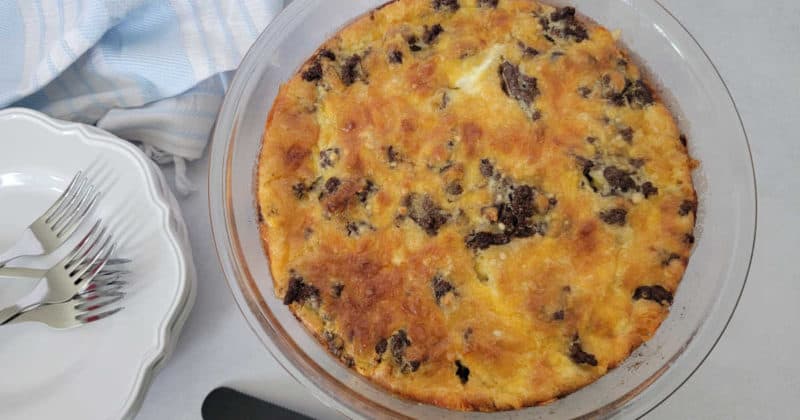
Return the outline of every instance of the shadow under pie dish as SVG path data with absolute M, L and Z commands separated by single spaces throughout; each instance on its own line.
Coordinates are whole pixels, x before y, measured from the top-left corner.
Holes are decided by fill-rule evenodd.
M 331 352 L 323 334 L 320 340 L 297 320 L 290 306 L 283 305 L 284 293 L 277 295 L 259 231 L 261 212 L 253 194 L 258 190 L 256 171 L 266 120 L 281 86 L 293 77 L 338 29 L 383 3 L 375 0 L 339 1 L 295 0 L 265 31 L 246 57 L 230 88 L 219 117 L 210 154 L 209 193 L 211 219 L 215 242 L 231 291 L 255 333 L 281 365 L 321 401 L 350 417 L 395 417 L 568 418 L 589 415 L 604 417 L 617 414 L 633 417 L 646 413 L 678 388 L 705 358 L 726 326 L 744 284 L 752 252 L 755 205 L 754 182 L 746 138 L 727 90 L 712 64 L 691 37 L 669 13 L 654 1 L 628 2 L 612 0 L 571 2 L 579 11 L 607 27 L 621 30 L 620 41 L 636 54 L 635 63 L 644 63 L 661 87 L 659 98 L 669 105 L 688 138 L 691 155 L 704 163 L 692 172 L 699 197 L 694 252 L 675 295 L 670 313 L 650 340 L 592 384 L 548 404 L 513 411 L 473 413 L 456 412 L 401 397 L 359 374 Z M 531 238 L 515 238 L 507 245 L 492 245 L 488 251 Z M 469 383 L 476 377 L 472 365 L 461 364 L 470 370 Z M 410 349 L 415 345 L 412 334 L 406 331 Z M 598 357 L 582 345 L 582 351 Z M 453 364 L 454 378 L 459 367 Z
M 262 235 L 278 297 L 340 362 L 385 388 L 413 400 L 457 410 L 506 410 L 550 402 L 598 379 L 653 335 L 667 314 L 692 250 L 697 199 L 690 174 L 694 165 L 672 113 L 609 30 L 578 17 L 573 7 L 558 8 L 526 0 L 399 0 L 367 13 L 330 38 L 280 90 L 268 117 L 257 175 Z

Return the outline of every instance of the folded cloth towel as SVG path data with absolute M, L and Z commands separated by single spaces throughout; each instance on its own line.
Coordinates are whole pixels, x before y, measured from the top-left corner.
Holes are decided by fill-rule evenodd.
M 178 167 L 177 189 L 184 194 L 191 188 L 185 176 L 185 159 L 192 160 L 202 156 L 229 80 L 247 50 L 262 30 L 283 7 L 283 0 L 0 0 L 0 51 L 4 52 L 0 65 L 0 107 L 19 106 L 37 109 L 57 118 L 93 124 L 126 139 L 141 143 L 143 150 L 159 162 L 174 161 Z

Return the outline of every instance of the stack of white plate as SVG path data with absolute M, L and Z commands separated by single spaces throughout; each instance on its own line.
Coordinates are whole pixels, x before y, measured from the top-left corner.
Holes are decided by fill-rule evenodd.
M 133 260 L 125 279 L 127 295 L 121 304 L 125 309 L 111 317 L 71 330 L 53 330 L 44 325 L 28 323 L 0 326 L 0 419 L 43 419 L 56 418 L 111 419 L 133 417 L 154 374 L 169 356 L 193 304 L 196 290 L 194 269 L 185 226 L 177 204 L 157 167 L 133 145 L 92 127 L 53 120 L 39 113 L 22 109 L 0 111 L 0 249 L 6 249 L 30 223 L 52 204 L 79 170 L 86 171 L 105 193 L 95 213 L 108 224 L 121 246 L 116 255 Z M 31 290 L 36 282 L 30 279 L 0 279 L 0 308 L 11 304 Z

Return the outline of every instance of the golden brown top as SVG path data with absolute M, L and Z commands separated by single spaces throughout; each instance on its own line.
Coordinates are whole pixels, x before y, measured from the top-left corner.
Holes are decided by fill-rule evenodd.
M 653 334 L 666 315 L 690 254 L 696 203 L 691 177 L 692 161 L 672 116 L 607 29 L 576 18 L 574 8 L 555 9 L 529 0 L 398 0 L 359 19 L 330 39 L 281 89 L 269 117 L 257 176 L 262 235 L 271 263 L 275 292 L 336 358 L 382 386 L 413 399 L 459 410 L 500 410 L 546 402 L 589 384 L 618 364 Z

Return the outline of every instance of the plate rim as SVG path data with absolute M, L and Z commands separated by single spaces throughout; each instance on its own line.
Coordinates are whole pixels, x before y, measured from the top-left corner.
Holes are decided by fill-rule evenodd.
M 101 144 L 117 151 L 140 167 L 145 174 L 144 179 L 148 196 L 158 209 L 161 227 L 167 235 L 168 243 L 173 250 L 179 273 L 178 283 L 179 291 L 171 303 L 167 314 L 156 327 L 157 343 L 153 351 L 146 351 L 138 362 L 139 367 L 132 387 L 112 416 L 119 418 L 132 418 L 140 409 L 147 391 L 155 375 L 171 355 L 181 330 L 193 305 L 196 294 L 194 266 L 192 263 L 191 248 L 182 244 L 176 226 L 184 222 L 175 216 L 175 210 L 169 204 L 168 189 L 162 173 L 158 172 L 141 151 L 130 143 L 98 128 L 80 123 L 55 119 L 35 110 L 15 107 L 0 110 L 0 121 L 19 118 L 33 123 L 44 129 L 66 135 L 77 135 L 73 141 L 81 141 L 91 147 Z M 187 231 L 184 224 L 183 231 Z

